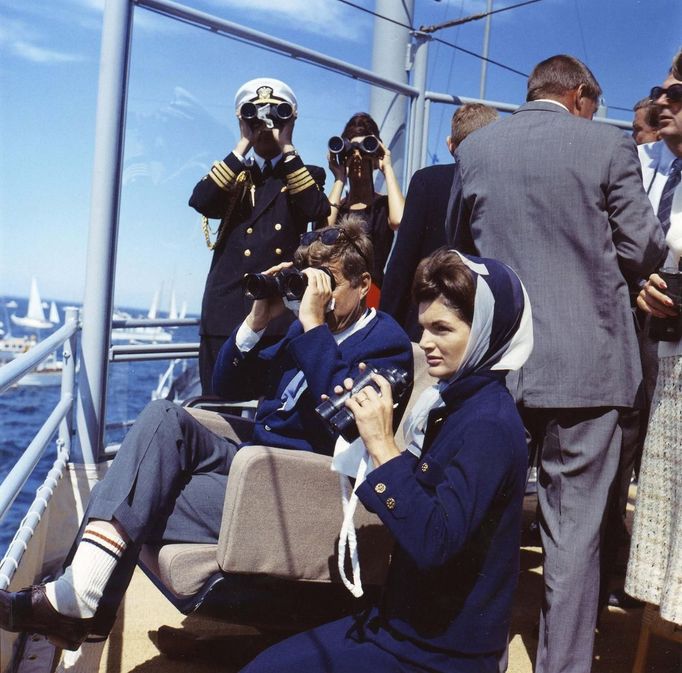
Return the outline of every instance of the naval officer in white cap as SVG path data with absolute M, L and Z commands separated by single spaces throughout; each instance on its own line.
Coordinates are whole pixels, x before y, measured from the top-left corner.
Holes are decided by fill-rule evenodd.
M 234 149 L 222 160 L 214 163 L 209 173 L 195 186 L 189 204 L 201 214 L 207 245 L 214 253 L 204 292 L 201 311 L 199 365 L 203 394 L 211 394 L 211 376 L 216 356 L 225 340 L 250 311 L 251 301 L 244 297 L 242 282 L 243 274 L 261 271 L 284 261 L 290 261 L 309 222 L 324 224 L 331 209 L 324 193 L 325 171 L 321 167 L 304 165 L 293 144 L 293 131 L 298 112 L 298 102 L 291 88 L 282 81 L 267 77 L 250 80 L 239 88 L 235 97 L 235 113 L 239 121 L 240 137 Z M 268 336 L 274 340 L 286 333 L 287 323 L 275 321 L 268 329 Z M 221 220 L 214 233 L 208 218 Z

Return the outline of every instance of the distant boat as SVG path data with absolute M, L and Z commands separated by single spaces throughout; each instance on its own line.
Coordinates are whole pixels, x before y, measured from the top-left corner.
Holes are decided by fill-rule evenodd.
M 46 320 L 39 292 L 36 278 L 32 277 L 28 308 L 26 316 L 21 317 L 14 314 L 11 315 L 11 320 L 15 325 L 31 329 L 50 329 L 53 325 L 50 321 Z
M 143 343 L 166 343 L 172 341 L 172 334 L 160 326 L 150 326 L 146 327 L 135 327 L 113 328 L 111 332 L 111 340 Z M 156 290 L 147 315 L 147 319 L 156 319 L 157 315 L 160 295 L 160 290 Z M 113 316 L 114 320 L 121 319 L 131 319 L 130 315 L 124 312 L 115 310 Z
M 56 303 L 52 301 L 50 306 L 49 321 L 54 325 L 58 325 L 61 321 L 58 309 Z
M 18 305 L 16 301 L 14 300 L 9 300 L 5 305 L 7 308 L 14 309 L 18 307 Z

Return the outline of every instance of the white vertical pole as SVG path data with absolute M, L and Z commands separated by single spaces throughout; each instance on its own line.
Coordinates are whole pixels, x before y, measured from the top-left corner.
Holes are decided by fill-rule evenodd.
M 98 461 L 102 449 L 106 394 L 108 359 L 118 225 L 128 71 L 133 8 L 133 0 L 106 0 L 103 21 L 92 190 L 83 314 L 83 328 L 80 346 L 80 363 L 76 414 L 77 440 L 73 448 L 73 462 L 93 463 Z

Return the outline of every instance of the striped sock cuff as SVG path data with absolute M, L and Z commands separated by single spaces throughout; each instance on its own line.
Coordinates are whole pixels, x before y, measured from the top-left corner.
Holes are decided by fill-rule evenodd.
M 126 543 L 121 537 L 114 534 L 104 533 L 89 525 L 86 527 L 80 542 L 92 544 L 110 555 L 116 560 L 120 560 L 126 547 Z

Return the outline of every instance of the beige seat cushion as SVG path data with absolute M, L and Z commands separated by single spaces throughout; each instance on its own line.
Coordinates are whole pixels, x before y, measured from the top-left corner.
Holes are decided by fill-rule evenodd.
M 321 455 L 262 446 L 243 447 L 233 461 L 225 499 L 220 539 L 217 545 L 191 544 L 171 544 L 158 548 L 146 547 L 141 559 L 172 592 L 181 597 L 191 596 L 197 593 L 208 578 L 220 569 L 227 573 L 271 575 L 280 578 L 321 582 L 340 582 L 337 564 L 338 536 L 342 520 L 342 508 L 338 473 L 330 471 L 330 458 Z M 362 580 L 365 585 L 383 584 L 393 542 L 378 518 L 359 504 L 355 515 Z M 413 344 L 415 363 L 414 387 L 396 437 L 397 444 L 403 449 L 403 424 L 419 394 L 435 380 L 428 375 L 424 357 L 417 345 Z M 213 431 L 238 441 L 228 422 L 214 412 L 189 407 L 189 412 Z

